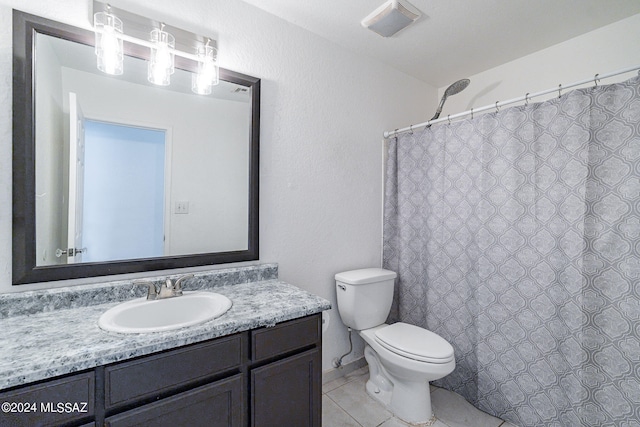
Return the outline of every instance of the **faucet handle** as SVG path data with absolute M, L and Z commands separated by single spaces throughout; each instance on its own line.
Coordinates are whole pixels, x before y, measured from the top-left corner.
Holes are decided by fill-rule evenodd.
M 174 290 L 173 288 L 173 284 L 170 278 L 165 279 L 165 283 L 160 286 L 156 299 L 160 299 L 169 298 L 175 296 Z
M 194 277 L 194 275 L 192 274 L 186 274 L 177 279 L 174 285 L 174 292 L 178 295 L 182 295 L 182 282 L 187 279 Z
M 139 286 L 148 286 L 147 300 L 154 300 L 158 297 L 158 292 L 156 286 L 153 282 L 142 280 L 135 280 L 132 284 Z

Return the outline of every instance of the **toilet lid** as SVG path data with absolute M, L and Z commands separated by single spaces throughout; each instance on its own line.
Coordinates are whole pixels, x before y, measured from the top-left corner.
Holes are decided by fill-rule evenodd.
M 382 328 L 375 332 L 376 341 L 385 348 L 397 354 L 416 360 L 431 363 L 446 363 L 452 360 L 454 355 L 454 349 L 447 341 L 438 335 L 425 329 L 405 323 L 399 322 L 386 327 Z

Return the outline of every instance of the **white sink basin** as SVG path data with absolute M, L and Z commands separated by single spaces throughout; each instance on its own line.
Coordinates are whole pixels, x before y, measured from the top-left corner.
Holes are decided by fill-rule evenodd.
M 156 300 L 149 300 L 142 298 L 122 303 L 108 310 L 102 314 L 98 322 L 99 327 L 105 330 L 122 333 L 142 333 L 166 331 L 199 324 L 220 316 L 227 312 L 232 305 L 231 300 L 223 295 L 210 292 L 185 292 L 183 296 Z

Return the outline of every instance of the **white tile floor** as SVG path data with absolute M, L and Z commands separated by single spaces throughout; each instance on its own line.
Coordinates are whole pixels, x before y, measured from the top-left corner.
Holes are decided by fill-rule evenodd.
M 364 367 L 346 376 L 329 382 L 323 385 L 323 396 L 322 427 L 405 427 L 409 425 L 396 418 L 379 403 L 368 395 L 365 390 L 365 384 L 368 379 L 368 369 Z M 511 424 L 487 414 L 474 407 L 459 395 L 450 391 L 432 386 L 431 396 L 432 402 L 432 407 L 437 419 L 432 427 L 516 427 Z

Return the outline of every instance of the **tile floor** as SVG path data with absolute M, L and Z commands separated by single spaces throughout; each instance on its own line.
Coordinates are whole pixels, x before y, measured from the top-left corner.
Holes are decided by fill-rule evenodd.
M 368 379 L 368 368 L 364 367 L 345 376 L 329 382 L 323 385 L 323 394 L 322 427 L 405 427 L 409 425 L 396 418 L 379 403 L 368 395 L 365 390 L 365 384 Z M 478 410 L 457 394 L 444 389 L 432 386 L 431 396 L 432 400 L 432 407 L 437 419 L 432 427 L 516 427 L 509 423 Z

